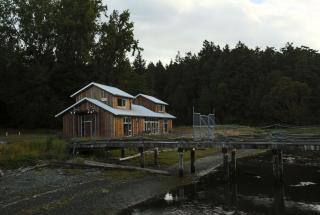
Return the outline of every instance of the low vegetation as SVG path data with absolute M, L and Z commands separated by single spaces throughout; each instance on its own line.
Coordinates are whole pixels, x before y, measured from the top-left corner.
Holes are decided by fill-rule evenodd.
M 7 138 L 8 144 L 4 144 L 0 145 L 0 167 L 9 168 L 17 168 L 22 166 L 35 164 L 41 160 L 51 160 L 49 159 L 63 160 L 68 158 L 67 142 L 52 135 L 25 135 L 21 136 L 14 136 Z
M 158 158 L 159 167 L 160 166 L 165 167 L 168 167 L 177 163 L 178 163 L 178 154 L 177 150 L 167 150 L 165 151 L 160 151 Z M 220 150 L 216 149 L 205 149 L 203 150 L 197 150 L 196 153 L 196 159 L 197 159 L 212 155 L 218 152 Z M 154 166 L 154 154 L 152 153 L 148 153 L 146 154 L 145 155 L 145 165 L 148 166 Z M 190 159 L 190 153 L 187 151 L 185 151 L 184 156 L 184 161 L 189 161 Z M 139 157 L 136 158 L 131 161 L 136 165 L 139 165 L 140 159 Z

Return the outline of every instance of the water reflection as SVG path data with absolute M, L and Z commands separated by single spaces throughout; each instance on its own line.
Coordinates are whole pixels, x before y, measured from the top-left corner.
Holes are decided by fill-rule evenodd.
M 285 214 L 285 199 L 284 201 L 285 193 L 284 184 L 282 183 L 276 183 L 278 184 L 274 184 L 274 195 L 273 202 L 274 214 L 276 215 L 280 215 Z
M 225 183 L 223 172 L 219 171 L 214 174 L 201 178 L 199 182 L 189 185 L 180 187 L 154 199 L 137 206 L 128 212 L 128 214 L 271 214 L 273 215 L 320 214 L 320 175 L 318 172 L 320 167 L 295 165 L 291 163 L 285 167 L 285 183 L 274 183 L 273 179 L 270 158 L 266 154 L 265 156 L 248 159 L 239 163 L 239 174 L 236 179 L 229 183 Z

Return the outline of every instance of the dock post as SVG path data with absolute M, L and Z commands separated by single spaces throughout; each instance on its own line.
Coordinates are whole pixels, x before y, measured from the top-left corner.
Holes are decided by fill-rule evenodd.
M 125 148 L 121 148 L 121 158 L 124 158 L 125 156 Z
M 183 177 L 184 176 L 184 172 L 183 157 L 183 148 L 178 148 L 179 159 L 179 163 L 178 172 L 179 177 Z
M 107 160 L 110 159 L 110 152 L 109 148 L 105 148 L 105 155 Z
M 277 151 L 276 149 L 272 149 L 272 159 L 273 175 L 275 180 L 277 181 L 278 179 L 278 170 L 277 163 L 278 165 L 277 159 L 278 161 L 277 156 Z
M 282 150 L 276 149 L 274 149 L 272 150 L 273 154 L 272 158 L 273 166 L 273 173 L 276 183 L 282 182 L 283 180 L 283 163 Z
M 195 173 L 195 148 L 192 148 L 190 151 L 190 160 L 191 168 L 190 166 L 191 169 L 190 170 L 192 174 Z
M 279 180 L 282 181 L 283 181 L 283 161 L 282 150 L 278 150 L 278 160 L 279 164 L 278 165 L 279 169 L 278 170 Z
M 228 150 L 225 146 L 223 149 L 222 147 L 223 159 L 224 173 L 225 177 L 225 181 L 229 181 L 230 176 L 229 169 L 229 163 Z
M 154 164 L 155 166 L 159 166 L 158 159 L 159 151 L 157 147 L 154 149 Z
M 145 162 L 144 151 L 143 147 L 139 147 L 140 157 L 140 167 L 143 168 L 145 167 Z
M 232 171 L 231 173 L 232 179 L 235 179 L 236 175 L 236 149 L 232 149 L 231 154 L 231 171 Z

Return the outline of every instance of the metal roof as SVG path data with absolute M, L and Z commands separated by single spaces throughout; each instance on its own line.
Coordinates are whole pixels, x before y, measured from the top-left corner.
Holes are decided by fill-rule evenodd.
M 162 101 L 159 99 L 149 95 L 142 94 L 138 94 L 138 95 L 134 97 L 136 98 L 140 96 L 144 97 L 149 100 L 157 104 L 168 105 L 166 102 Z
M 135 97 L 129 94 L 124 91 L 123 91 L 118 88 L 101 84 L 93 82 L 90 83 L 73 94 L 69 97 L 73 97 L 86 89 L 91 86 L 95 86 L 112 94 L 113 95 L 120 96 L 128 98 L 133 98 Z
M 131 110 L 121 109 L 117 109 L 110 106 L 98 100 L 85 97 L 56 115 L 54 116 L 56 117 L 60 116 L 69 110 L 81 103 L 85 101 L 87 101 L 111 113 L 118 116 L 132 116 L 143 117 L 160 118 L 175 119 L 176 117 L 170 114 L 166 113 L 162 113 L 154 112 L 140 105 L 131 104 Z

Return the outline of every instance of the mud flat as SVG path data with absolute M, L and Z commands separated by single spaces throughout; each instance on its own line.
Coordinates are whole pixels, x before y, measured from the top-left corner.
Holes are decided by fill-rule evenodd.
M 13 171 L 6 171 L 3 177 L 0 178 L 0 214 L 81 214 L 116 214 L 132 206 L 145 201 L 155 196 L 182 185 L 191 183 L 198 178 L 208 173 L 221 164 L 222 159 L 220 153 L 196 160 L 196 175 L 190 175 L 190 163 L 185 161 L 185 177 L 181 178 L 177 177 L 177 164 L 167 169 L 172 175 L 168 176 L 162 175 L 155 175 L 138 171 L 116 170 L 86 169 L 75 169 L 46 167 L 34 169 L 25 172 Z M 238 157 L 250 156 L 262 152 L 255 150 L 246 150 L 237 152 Z

